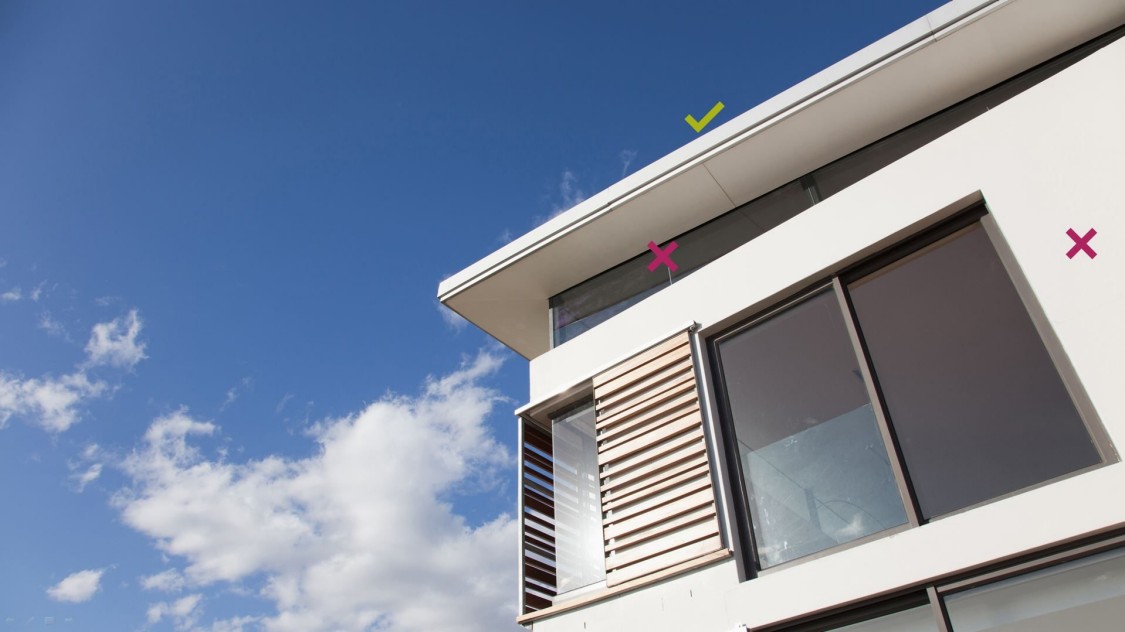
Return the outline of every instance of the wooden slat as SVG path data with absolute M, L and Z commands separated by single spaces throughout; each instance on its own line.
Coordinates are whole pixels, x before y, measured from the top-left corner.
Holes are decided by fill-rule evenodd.
M 661 402 L 656 406 L 647 409 L 635 411 L 635 413 L 626 417 L 619 417 L 598 426 L 599 439 L 613 437 L 615 433 L 628 430 L 635 427 L 639 424 L 652 421 L 661 415 L 685 406 L 691 406 L 698 407 L 698 397 L 694 390 L 687 390 Z
M 644 364 L 681 346 L 689 346 L 689 335 L 685 332 L 675 336 L 632 358 L 594 377 L 593 384 L 595 391 L 603 389 L 608 385 L 612 389 L 610 382 L 616 378 Z
M 605 429 L 599 437 L 599 450 L 609 450 L 655 430 L 665 425 L 679 420 L 690 415 L 696 415 L 700 414 L 698 406 L 693 400 L 689 399 L 680 407 L 642 418 L 639 423 L 623 424 Z
M 667 455 L 698 444 L 700 448 L 704 448 L 704 439 L 702 428 L 697 428 L 688 433 L 677 436 L 665 442 L 656 444 L 643 452 L 617 462 L 604 465 L 599 475 L 601 479 L 611 478 L 615 480 L 620 480 L 625 478 L 632 472 L 650 463 L 659 461 Z
M 555 507 L 553 484 L 552 446 L 550 433 L 531 422 L 524 420 L 523 425 L 523 444 L 521 448 L 523 471 L 521 490 L 523 508 L 522 523 L 524 537 L 522 542 L 523 584 L 521 588 L 525 614 L 552 607 L 557 584 L 557 576 L 555 567 L 557 552 L 556 534 L 554 525 Z
M 681 379 L 685 376 L 694 376 L 695 372 L 692 366 L 692 360 L 690 355 L 685 355 L 654 373 L 651 373 L 625 387 L 611 391 L 606 389 L 597 399 L 597 408 L 612 408 L 617 405 L 623 400 L 632 398 L 644 391 L 657 388 L 661 382 Z
M 666 424 L 651 432 L 624 443 L 611 447 L 603 446 L 598 456 L 599 465 L 603 465 L 619 459 L 622 459 L 650 448 L 653 444 L 701 427 L 701 418 L 697 415 L 692 415 L 677 420 L 671 423 Z
M 685 463 L 696 464 L 708 464 L 707 457 L 704 447 L 701 442 L 695 449 L 670 455 L 627 474 L 602 483 L 603 496 L 637 481 L 643 482 L 646 477 L 659 473 L 666 468 L 675 467 Z M 637 486 L 628 486 L 631 490 Z
M 638 392 L 634 387 L 643 382 L 668 371 L 672 367 L 681 364 L 683 360 L 690 359 L 690 348 L 686 345 L 653 359 L 649 362 L 617 377 L 600 387 L 595 387 L 598 392 L 598 399 L 616 397 L 625 391 L 632 390 Z
M 681 394 L 689 392 L 694 394 L 696 385 L 693 375 L 687 375 L 684 379 L 669 383 L 662 384 L 656 389 L 644 393 L 645 397 L 639 397 L 632 400 L 627 405 L 623 404 L 605 415 L 599 410 L 596 427 L 599 430 L 611 424 L 618 423 L 635 415 L 640 414 L 664 403 L 668 400 Z
M 657 557 L 646 560 L 625 568 L 613 571 L 607 575 L 607 586 L 611 587 L 663 569 L 720 551 L 722 547 L 719 536 L 715 535 L 711 538 L 669 552 Z
M 689 512 L 670 520 L 661 521 L 648 529 L 635 531 L 625 536 L 620 536 L 613 539 L 611 544 L 606 544 L 605 549 L 607 553 L 616 548 L 621 550 L 652 539 L 662 537 L 670 532 L 701 522 L 711 520 L 717 520 L 714 506 L 712 505 Z
M 524 598 L 524 602 L 526 613 L 530 613 L 548 608 L 552 606 L 552 601 L 550 600 L 531 593 L 525 593 Z
M 663 520 L 668 520 L 701 507 L 715 504 L 713 494 L 709 494 L 706 489 L 681 498 L 660 507 L 650 512 L 637 515 L 618 521 L 611 521 L 603 526 L 604 536 L 607 541 L 617 537 L 622 536 L 651 527 Z
M 555 576 L 553 572 L 548 572 L 539 565 L 533 565 L 524 563 L 524 572 L 525 578 L 529 578 L 548 586 L 553 586 L 555 581 Z
M 716 530 L 715 525 L 709 522 L 702 522 L 676 531 L 658 539 L 651 540 L 642 544 L 630 547 L 616 549 L 615 554 L 606 559 L 606 572 L 611 572 L 650 558 L 654 558 L 715 536 Z
M 639 514 L 657 511 L 662 507 L 697 492 L 710 490 L 710 477 L 700 477 L 679 485 L 668 488 L 661 493 L 653 496 L 644 501 L 635 503 L 621 510 L 613 511 L 610 517 L 605 519 L 606 523 L 619 523 Z
M 705 464 L 688 467 L 682 467 L 672 468 L 652 477 L 651 483 L 625 493 L 620 492 L 611 494 L 606 494 L 603 498 L 603 510 L 610 511 L 621 508 L 626 505 L 646 498 L 668 488 L 685 482 L 700 476 L 709 475 L 709 469 Z

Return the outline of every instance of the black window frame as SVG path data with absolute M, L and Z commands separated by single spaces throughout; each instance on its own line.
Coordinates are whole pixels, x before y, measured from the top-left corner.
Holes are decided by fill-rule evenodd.
M 727 479 L 731 480 L 734 527 L 741 546 L 741 563 L 747 580 L 936 521 L 1118 462 L 1119 455 L 1034 297 L 1027 288 L 1027 284 L 1002 236 L 993 224 L 986 205 L 982 201 L 903 240 L 811 284 L 771 306 L 750 315 L 706 338 L 711 387 L 714 393 Z M 866 344 L 858 327 L 857 315 L 844 285 L 883 269 L 970 227 L 979 224 L 1002 263 L 1039 335 L 1099 457 L 1097 463 L 927 519 L 923 515 L 894 426 L 888 420 L 887 405 Z M 873 407 L 907 516 L 907 523 L 763 569 L 760 562 L 750 512 L 749 490 L 737 450 L 736 431 L 719 348 L 720 343 L 826 290 L 827 287 L 837 296 Z

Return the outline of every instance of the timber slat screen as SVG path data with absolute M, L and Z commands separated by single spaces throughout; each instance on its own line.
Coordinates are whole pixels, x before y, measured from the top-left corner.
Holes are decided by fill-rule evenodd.
M 552 440 L 551 433 L 532 422 L 525 421 L 523 431 L 523 493 L 523 550 L 521 563 L 523 567 L 524 614 L 550 607 L 556 594 L 556 554 Z
M 685 332 L 593 378 L 597 422 L 598 462 L 600 469 L 607 586 L 611 587 L 723 549 L 712 487 L 689 334 Z

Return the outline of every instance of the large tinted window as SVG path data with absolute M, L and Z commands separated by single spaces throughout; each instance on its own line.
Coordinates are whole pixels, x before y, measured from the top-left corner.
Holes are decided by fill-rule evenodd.
M 851 297 L 924 518 L 946 513 L 1098 463 L 1100 457 L 1005 269 L 980 224 L 975 225 L 850 285 Z
M 765 568 L 906 523 L 906 515 L 836 296 L 827 290 L 793 308 L 723 339 L 718 346 L 749 504 L 759 562 Z
M 813 296 L 717 336 L 712 342 L 730 431 L 736 442 L 727 453 L 737 458 L 758 567 L 768 567 L 908 522 L 916 524 L 1102 463 L 1102 456 L 984 227 L 966 215 L 838 279 Z

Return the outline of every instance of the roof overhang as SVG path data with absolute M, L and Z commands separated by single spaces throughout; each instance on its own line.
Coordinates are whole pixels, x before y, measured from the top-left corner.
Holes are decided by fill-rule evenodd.
M 1125 22 L 1125 4 L 1118 0 L 954 0 L 678 149 L 557 216 L 441 282 L 437 295 L 441 302 L 528 359 L 550 350 L 548 298 L 641 252 L 650 240 L 660 243 L 817 168 L 1101 34 Z

